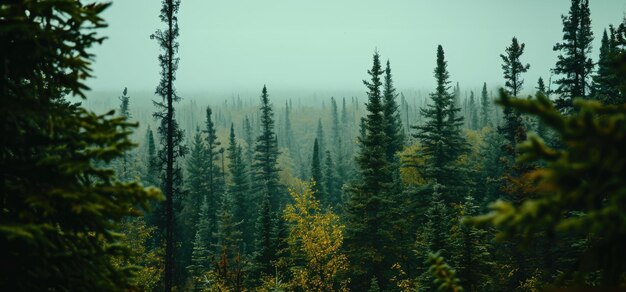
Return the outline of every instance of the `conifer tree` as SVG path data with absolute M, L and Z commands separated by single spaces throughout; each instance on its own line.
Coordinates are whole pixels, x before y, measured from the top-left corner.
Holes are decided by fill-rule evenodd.
M 481 126 L 482 128 L 487 127 L 491 127 L 491 107 L 492 105 L 488 95 L 486 81 L 483 85 L 481 96 Z
M 327 150 L 326 145 L 326 138 L 324 130 L 321 119 L 320 117 L 318 120 L 318 122 L 316 134 L 316 138 L 318 141 L 319 148 L 321 152 L 322 153 L 326 151 Z
M 201 201 L 200 210 L 197 216 L 198 219 L 196 223 L 197 227 L 193 243 L 193 248 L 191 260 L 191 264 L 187 268 L 193 281 L 193 286 L 196 291 L 202 291 L 204 286 L 203 275 L 208 272 L 211 266 L 211 261 L 212 253 L 210 249 L 211 245 L 211 223 L 209 220 L 209 214 L 210 208 L 206 196 L 204 196 Z
M 553 50 L 560 52 L 553 72 L 562 77 L 554 82 L 558 86 L 554 92 L 560 96 L 555 102 L 558 108 L 569 113 L 573 108 L 573 99 L 578 97 L 583 98 L 587 98 L 589 94 L 588 83 L 593 70 L 594 64 L 590 57 L 593 39 L 593 34 L 591 30 L 591 20 L 588 0 L 571 0 L 571 6 L 568 16 L 562 16 L 563 28 L 563 42 L 554 45 Z
M 473 90 L 470 94 L 469 107 L 470 124 L 470 129 L 475 130 L 479 129 L 479 123 L 477 106 L 474 97 L 474 93 Z
M 319 201 L 325 206 L 328 202 L 325 192 L 325 189 L 323 177 L 321 161 L 321 156 L 319 152 L 319 147 L 317 138 L 314 142 L 312 157 L 311 162 L 311 178 L 315 183 L 311 186 L 312 190 Z
M 477 216 L 479 211 L 473 197 L 469 195 L 466 196 L 462 205 L 460 206 L 459 219 L 457 226 L 453 227 L 454 231 L 451 237 L 451 241 L 450 246 L 452 254 L 451 258 L 458 276 L 462 285 L 470 291 L 484 291 L 493 289 L 490 287 L 493 277 L 493 269 L 495 266 L 490 253 L 491 246 L 490 245 L 487 231 L 463 222 L 464 217 Z
M 507 93 L 513 96 L 518 96 L 523 86 L 523 82 L 522 73 L 526 73 L 529 68 L 529 64 L 524 65 L 520 59 L 524 51 L 525 44 L 519 44 L 516 38 L 514 37 L 510 46 L 506 48 L 506 54 L 501 56 L 503 62 L 502 66 L 504 77 L 506 81 L 506 86 Z M 503 147 L 507 150 L 504 152 L 509 154 L 510 162 L 514 159 L 516 146 L 521 141 L 525 139 L 525 129 L 520 114 L 511 108 L 505 108 L 503 112 L 504 116 L 504 124 L 498 128 L 499 133 L 505 138 L 506 143 Z
M 229 195 L 232 199 L 233 206 L 232 210 L 233 216 L 235 222 L 240 222 L 239 230 L 242 232 L 242 237 L 243 243 L 250 245 L 252 244 L 253 226 L 250 221 L 251 216 L 247 213 L 253 209 L 248 206 L 251 205 L 249 193 L 250 186 L 249 182 L 248 171 L 243 159 L 243 148 L 237 143 L 233 124 L 231 124 L 227 157 L 229 160 L 228 168 L 230 173 L 231 181 L 228 186 L 228 191 Z
M 547 129 L 544 122 L 540 120 L 537 121 L 536 134 L 540 137 L 544 139 L 544 140 L 547 139 Z M 545 86 L 545 85 L 544 81 L 542 77 L 539 77 L 538 81 L 537 90 L 537 94 L 541 94 L 546 96 L 547 98 L 548 96 L 548 92 Z
M 170 292 L 174 284 L 174 201 L 174 197 L 179 191 L 176 183 L 180 181 L 180 171 L 176 165 L 176 160 L 185 154 L 187 148 L 181 147 L 183 132 L 178 128 L 174 115 L 174 102 L 178 102 L 180 98 L 176 92 L 174 84 L 176 71 L 178 67 L 178 60 L 177 53 L 179 45 L 178 41 L 179 31 L 177 16 L 180 5 L 180 0 L 163 0 L 159 18 L 167 27 L 163 30 L 158 30 L 149 37 L 157 40 L 162 52 L 159 56 L 159 61 L 161 68 L 161 80 L 155 92 L 162 98 L 163 102 L 154 102 L 158 110 L 154 115 L 162 121 L 158 132 L 162 138 L 161 158 L 164 166 L 164 176 L 165 210 L 166 223 L 165 228 L 166 233 L 165 240 L 166 245 L 165 252 L 165 291 Z
M 608 104 L 615 103 L 615 98 L 621 96 L 617 85 L 618 81 L 617 77 L 613 68 L 613 59 L 617 50 L 615 37 L 615 33 L 612 27 L 611 28 L 610 38 L 605 28 L 602 36 L 597 72 L 593 77 L 593 92 L 594 98 Z
M 86 79 L 91 77 L 93 57 L 91 47 L 105 40 L 98 33 L 107 23 L 100 17 L 109 4 L 68 1 L 47 2 L 37 1 L 4 1 L 0 7 L 0 64 L 0 121 L 3 137 L 0 141 L 0 198 L 2 213 L 0 221 L 0 245 L 3 249 L 0 271 L 0 291 L 105 291 L 138 290 L 135 269 L 127 264 L 132 259 L 130 248 L 119 235 L 122 221 L 142 214 L 152 199 L 161 197 L 157 189 L 145 189 L 136 182 L 120 182 L 105 165 L 117 159 L 134 146 L 129 137 L 136 125 L 110 112 L 98 115 L 84 108 L 80 102 L 70 101 L 75 98 L 85 101 L 87 93 Z
M 261 100 L 261 132 L 257 140 L 255 148 L 255 160 L 253 166 L 254 171 L 253 190 L 260 202 L 256 224 L 255 252 L 254 257 L 255 273 L 257 276 L 263 274 L 270 275 L 274 272 L 272 267 L 272 263 L 275 259 L 276 252 L 272 234 L 275 215 L 282 200 L 282 187 L 279 183 L 278 174 L 277 158 L 279 154 L 274 127 L 273 113 L 266 87 L 264 86 L 262 91 Z
M 148 186 L 159 186 L 159 170 L 156 146 L 155 144 L 153 131 L 151 129 L 149 125 L 146 131 L 146 140 L 147 145 L 146 149 L 147 151 L 145 159 L 146 164 L 143 179 L 143 183 Z
M 246 143 L 246 149 L 245 153 L 246 159 L 248 165 L 253 165 L 254 157 L 254 137 L 251 124 L 249 119 L 247 115 L 244 120 L 244 139 Z
M 132 176 L 130 168 L 130 161 L 132 161 L 132 153 L 126 152 L 122 155 L 121 160 L 117 164 L 116 171 L 119 178 L 123 181 L 127 181 L 131 180 Z M 120 101 L 120 115 L 130 121 L 131 117 L 129 106 L 130 104 L 130 96 L 127 95 L 127 88 L 124 88 L 123 93 L 122 91 L 122 96 L 119 97 Z
M 381 155 L 386 153 L 388 140 L 385 134 L 384 112 L 381 77 L 384 73 L 380 63 L 379 54 L 375 51 L 372 68 L 367 72 L 371 77 L 370 81 L 363 81 L 368 89 L 367 115 L 362 119 L 360 145 L 360 151 L 356 159 L 360 169 L 360 181 L 351 187 L 349 200 L 346 206 L 346 243 L 349 259 L 352 266 L 353 289 L 363 290 L 368 280 L 375 276 L 379 279 L 381 286 L 386 287 L 389 278 L 387 274 L 391 265 L 390 261 L 396 255 L 390 253 L 388 249 L 394 244 L 392 236 L 389 232 L 390 217 L 394 210 L 394 198 L 390 191 L 392 179 L 391 167 L 386 155 Z
M 225 260 L 229 263 L 234 263 L 236 258 L 242 254 L 241 245 L 243 238 L 239 226 L 242 223 L 234 218 L 233 211 L 235 207 L 232 195 L 228 192 L 223 192 L 219 209 L 217 213 L 217 224 L 216 232 L 213 234 L 216 244 L 213 245 L 216 247 L 215 254 L 219 254 L 226 257 Z
M 333 161 L 331 152 L 327 150 L 325 154 L 324 168 L 322 177 L 324 182 L 325 191 L 327 195 L 329 205 L 332 207 L 336 207 L 342 204 L 341 191 L 338 181 L 335 169 L 337 169 Z
M 389 59 L 386 64 L 383 87 L 383 117 L 385 125 L 385 129 L 384 130 L 388 140 L 387 145 L 386 153 L 388 161 L 393 162 L 399 160 L 396 155 L 397 152 L 401 150 L 404 144 L 404 137 L 399 108 L 396 99 L 397 97 L 396 90 L 393 83 Z
M 450 229 L 450 220 L 449 213 L 443 199 L 441 190 L 443 186 L 436 183 L 433 187 L 433 191 L 429 206 L 425 214 L 426 220 L 423 229 L 419 231 L 416 244 L 416 248 L 417 257 L 424 262 L 428 259 L 428 255 L 432 253 L 438 253 L 446 258 L 451 252 L 449 245 L 448 236 Z M 430 272 L 426 269 L 422 269 L 419 277 L 420 287 L 430 287 L 431 290 L 434 290 L 433 282 L 434 280 Z
M 431 180 L 446 186 L 451 187 L 460 183 L 457 175 L 458 173 L 454 165 L 459 155 L 466 150 L 466 143 L 463 136 L 461 135 L 460 128 L 463 124 L 463 118 L 456 115 L 461 110 L 455 106 L 454 95 L 449 93 L 450 85 L 449 76 L 442 46 L 439 45 L 437 51 L 437 65 L 434 71 L 434 75 L 437 85 L 435 92 L 431 93 L 432 103 L 421 109 L 421 114 L 427 119 L 425 123 L 414 127 L 418 132 L 413 135 L 422 143 L 423 153 L 427 158 L 427 167 L 424 172 L 424 176 Z
M 517 37 L 513 37 L 511 45 L 505 49 L 505 54 L 501 54 L 500 56 L 503 61 L 502 68 L 504 72 L 504 77 L 506 81 L 505 86 L 510 94 L 513 96 L 518 96 L 522 90 L 524 81 L 520 74 L 527 72 L 530 67 L 529 64 L 524 65 L 519 58 L 524 54 L 525 43 L 518 43 Z
M 206 154 L 204 169 L 206 182 L 206 194 L 208 203 L 210 207 L 209 212 L 209 222 L 212 222 L 211 228 L 211 234 L 216 233 L 217 212 L 220 201 L 225 188 L 224 176 L 219 165 L 221 152 L 224 151 L 220 147 L 221 143 L 217 139 L 216 131 L 212 116 L 212 109 L 207 106 L 206 111 L 205 131 L 206 135 L 206 145 L 205 156 Z

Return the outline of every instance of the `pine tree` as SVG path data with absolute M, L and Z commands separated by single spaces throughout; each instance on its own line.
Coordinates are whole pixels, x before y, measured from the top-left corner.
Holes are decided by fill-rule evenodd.
M 449 246 L 448 235 L 450 231 L 450 219 L 446 205 L 445 205 L 441 190 L 443 186 L 437 183 L 433 185 L 433 191 L 429 206 L 425 214 L 426 221 L 422 230 L 418 231 L 418 235 L 416 245 L 416 251 L 418 259 L 424 261 L 428 260 L 428 255 L 432 253 L 438 253 L 445 257 L 449 255 L 451 251 Z M 434 280 L 430 272 L 426 269 L 422 269 L 419 277 L 420 287 L 429 287 L 434 290 L 433 282 Z
M 234 263 L 236 258 L 242 254 L 241 245 L 243 238 L 239 226 L 241 222 L 236 220 L 233 215 L 234 205 L 234 201 L 231 194 L 225 191 L 222 195 L 219 210 L 217 213 L 217 224 L 216 232 L 213 234 L 216 244 L 213 245 L 216 247 L 215 254 L 220 254 L 226 257 L 226 261 L 230 263 Z
M 175 182 L 181 178 L 175 178 L 181 172 L 176 166 L 176 159 L 185 155 L 186 149 L 180 146 L 182 141 L 183 132 L 177 128 L 177 124 L 174 117 L 174 102 L 178 102 L 180 98 L 175 91 L 174 82 L 179 59 L 176 55 L 179 44 L 177 40 L 179 33 L 178 21 L 176 16 L 180 6 L 180 0 L 163 0 L 160 16 L 161 21 L 167 25 L 165 30 L 158 30 L 149 37 L 157 40 L 162 52 L 159 56 L 159 61 L 161 68 L 161 79 L 156 92 L 164 101 L 155 103 L 159 111 L 155 113 L 155 117 L 163 120 L 158 132 L 163 139 L 162 150 L 162 160 L 165 172 L 164 180 L 165 204 L 166 232 L 165 241 L 166 245 L 165 252 L 165 291 L 170 292 L 174 284 L 174 218 L 174 197 L 178 190 Z
M 548 138 L 547 135 L 547 129 L 544 123 L 540 120 L 538 120 L 537 123 L 536 134 L 540 137 L 544 139 L 544 140 Z M 544 81 L 542 77 L 539 77 L 538 82 L 537 90 L 537 94 L 541 94 L 546 96 L 547 98 L 548 96 L 548 92 L 545 86 L 545 85 Z
M 228 194 L 232 197 L 233 205 L 233 209 L 232 211 L 235 222 L 241 222 L 239 229 L 242 233 L 243 244 L 251 245 L 253 236 L 253 224 L 250 224 L 252 216 L 250 216 L 248 212 L 252 210 L 250 207 L 250 198 L 249 194 L 250 186 L 249 182 L 248 171 L 244 162 L 242 147 L 237 143 L 233 124 L 231 124 L 227 157 L 229 160 L 228 168 L 230 173 L 231 181 L 228 186 Z
M 76 98 L 85 101 L 87 93 L 86 79 L 91 77 L 93 58 L 91 47 L 105 40 L 97 32 L 107 25 L 100 15 L 110 4 L 94 3 L 86 4 L 76 1 L 51 2 L 33 1 L 5 1 L 0 7 L 0 41 L 2 45 L 0 76 L 0 121 L 3 137 L 0 141 L 0 201 L 2 212 L 0 223 L 0 245 L 4 249 L 0 266 L 0 291 L 58 291 L 62 290 L 103 291 L 138 290 L 135 269 L 126 263 L 132 260 L 130 248 L 119 235 L 122 221 L 141 215 L 151 200 L 162 196 L 154 189 L 145 189 L 136 182 L 120 182 L 112 171 L 103 166 L 119 158 L 134 146 L 129 137 L 135 125 L 110 113 L 98 115 L 84 108 L 80 102 L 70 101 Z
M 147 145 L 146 149 L 147 151 L 145 159 L 146 163 L 144 175 L 142 180 L 145 185 L 150 186 L 159 186 L 159 170 L 156 146 L 155 144 L 153 131 L 151 129 L 149 125 L 146 132 L 146 140 Z
M 372 69 L 367 72 L 372 77 L 370 81 L 363 81 L 368 89 L 367 115 L 362 120 L 362 136 L 359 140 L 360 152 L 356 159 L 360 169 L 360 181 L 353 186 L 346 207 L 346 243 L 348 254 L 352 268 L 353 289 L 360 290 L 366 289 L 363 285 L 375 275 L 381 282 L 381 286 L 385 286 L 389 277 L 385 276 L 391 265 L 387 261 L 395 255 L 387 253 L 385 249 L 393 245 L 393 240 L 388 232 L 389 216 L 393 211 L 393 197 L 389 195 L 392 179 L 390 164 L 385 154 L 387 149 L 384 118 L 383 113 L 383 98 L 381 90 L 382 84 L 381 77 L 383 73 L 377 51 L 373 57 Z
M 328 205 L 328 199 L 326 195 L 323 177 L 321 161 L 321 156 L 319 152 L 319 147 L 317 138 L 314 142 L 312 157 L 311 162 L 311 178 L 314 183 L 312 186 L 312 190 L 319 201 L 324 205 Z
M 451 237 L 451 241 L 450 245 L 452 253 L 451 258 L 458 276 L 462 285 L 470 291 L 480 291 L 491 290 L 490 286 L 493 276 L 493 269 L 495 266 L 490 253 L 491 248 L 487 231 L 463 222 L 463 218 L 475 216 L 479 214 L 479 208 L 474 202 L 474 198 L 470 195 L 466 196 L 462 205 L 460 206 L 459 221 Z
M 502 66 L 504 77 L 506 81 L 506 89 L 508 94 L 515 96 L 519 95 L 523 85 L 522 73 L 526 73 L 529 68 L 529 64 L 523 65 L 520 58 L 524 51 L 525 43 L 520 45 L 515 37 L 514 37 L 510 46 L 506 48 L 506 55 L 501 55 L 503 62 Z M 503 109 L 504 119 L 504 124 L 498 128 L 499 133 L 504 137 L 506 142 L 504 147 L 509 155 L 510 164 L 514 160 L 516 147 L 519 142 L 525 139 L 525 131 L 522 119 L 519 113 L 510 108 Z
M 337 169 L 333 161 L 331 152 L 327 150 L 325 154 L 324 169 L 322 177 L 323 177 L 325 190 L 326 192 L 329 204 L 332 207 L 336 207 L 340 206 L 343 202 L 342 202 L 340 185 L 339 185 L 335 169 Z
M 205 152 L 206 158 L 204 159 L 205 163 L 204 167 L 206 188 L 206 195 L 208 203 L 210 207 L 209 212 L 209 222 L 212 222 L 211 228 L 211 234 L 216 233 L 217 212 L 220 201 L 225 188 L 224 177 L 219 165 L 220 156 L 224 149 L 219 148 L 221 144 L 217 138 L 215 126 L 212 116 L 212 109 L 208 105 L 206 109 L 205 134 L 206 132 Z
M 120 161 L 117 163 L 116 172 L 120 180 L 124 181 L 128 181 L 132 179 L 132 176 L 130 168 L 130 161 L 132 161 L 132 154 L 126 151 L 122 156 Z M 131 116 L 129 107 L 130 103 L 130 96 L 127 95 L 127 88 L 124 88 L 122 95 L 119 97 L 120 101 L 120 116 L 126 118 L 126 120 L 130 120 Z
M 324 131 L 324 130 L 321 119 L 320 117 L 318 120 L 318 122 L 316 134 L 316 138 L 318 141 L 319 148 L 321 153 L 325 152 L 327 150 L 326 145 L 326 137 Z
M 274 243 L 272 239 L 272 233 L 275 215 L 283 198 L 282 186 L 279 184 L 278 173 L 277 159 L 279 152 L 277 148 L 276 137 L 274 130 L 274 126 L 273 113 L 266 87 L 264 86 L 262 91 L 261 100 L 261 132 L 257 140 L 255 148 L 255 160 L 253 166 L 254 171 L 253 190 L 260 202 L 259 213 L 256 223 L 255 253 L 254 260 L 256 275 L 266 274 L 270 276 L 273 272 L 272 263 L 275 259 L 276 252 Z
M 520 60 L 521 55 L 523 55 L 525 47 L 524 43 L 519 44 L 517 38 L 513 37 L 511 45 L 505 49 L 505 54 L 500 55 L 503 61 L 502 68 L 504 72 L 504 77 L 506 81 L 505 86 L 508 90 L 509 94 L 513 96 L 519 96 L 523 87 L 524 81 L 520 74 L 527 72 L 530 67 L 529 64 L 524 65 Z
M 434 71 L 437 86 L 435 92 L 430 95 L 433 102 L 426 107 L 421 109 L 421 113 L 427 120 L 423 125 L 419 125 L 414 127 L 418 132 L 413 136 L 421 141 L 423 149 L 423 153 L 427 158 L 427 167 L 424 173 L 425 177 L 440 184 L 450 187 L 460 183 L 458 177 L 458 172 L 454 165 L 460 154 L 466 150 L 466 143 L 460 132 L 460 128 L 463 124 L 463 118 L 455 115 L 461 110 L 455 106 L 454 95 L 449 93 L 449 74 L 447 70 L 447 62 L 445 61 L 443 48 L 439 44 L 437 52 L 437 65 Z
M 479 123 L 477 106 L 474 98 L 474 94 L 473 90 L 470 94 L 469 107 L 470 125 L 470 129 L 474 130 L 478 130 L 479 128 Z
M 607 104 L 615 103 L 615 99 L 620 96 L 619 90 L 617 84 L 618 82 L 617 77 L 613 69 L 613 59 L 617 50 L 615 37 L 615 33 L 611 27 L 610 38 L 605 28 L 601 42 L 597 73 L 593 78 L 593 97 Z
M 398 160 L 396 153 L 403 149 L 404 141 L 404 137 L 399 108 L 395 98 L 397 98 L 396 89 L 394 88 L 389 59 L 386 64 L 383 87 L 383 117 L 385 125 L 384 132 L 388 139 L 386 153 L 388 161 L 393 162 Z
M 591 20 L 588 0 L 572 0 L 570 10 L 568 16 L 562 16 L 563 28 L 563 42 L 555 44 L 552 50 L 560 52 L 558 59 L 553 72 L 563 77 L 555 81 L 558 86 L 554 92 L 560 95 L 556 102 L 557 107 L 562 110 L 567 112 L 573 110 L 573 99 L 578 97 L 583 98 L 587 98 L 589 93 L 587 84 L 593 70 L 594 64 L 590 57 L 593 38 L 593 34 L 591 30 Z
M 252 165 L 254 161 L 254 136 L 252 131 L 252 127 L 249 119 L 247 115 L 244 120 L 244 139 L 246 143 L 246 152 L 245 150 L 246 160 L 248 165 Z
M 482 128 L 487 127 L 491 127 L 491 108 L 492 104 L 490 100 L 489 99 L 489 94 L 488 96 L 486 81 L 483 85 L 481 96 L 481 126 Z
M 211 245 L 211 223 L 209 220 L 209 214 L 210 208 L 206 196 L 203 196 L 200 211 L 197 216 L 198 219 L 196 223 L 197 227 L 193 243 L 193 247 L 191 263 L 187 268 L 194 284 L 194 290 L 198 291 L 202 291 L 204 286 L 202 278 L 204 274 L 208 272 L 211 266 L 211 261 L 212 253 L 210 249 Z

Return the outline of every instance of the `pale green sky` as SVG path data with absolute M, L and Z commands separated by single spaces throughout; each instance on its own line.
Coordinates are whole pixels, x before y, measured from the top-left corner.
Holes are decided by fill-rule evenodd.
M 359 0 L 224 0 L 182 0 L 179 21 L 181 30 L 177 87 L 182 92 L 207 92 L 234 93 L 259 91 L 263 84 L 274 90 L 322 91 L 345 90 L 363 91 L 362 82 L 371 63 L 371 55 L 376 48 L 385 60 L 390 58 L 397 88 L 402 89 L 431 89 L 434 83 L 432 75 L 437 44 L 443 44 L 452 79 L 465 87 L 477 88 L 486 80 L 491 88 L 503 84 L 500 55 L 514 36 L 527 45 L 522 60 L 531 64 L 531 69 L 525 76 L 527 89 L 534 87 L 539 76 L 549 77 L 549 71 L 557 58 L 551 47 L 562 37 L 560 15 L 568 12 L 570 0 L 395 0 L 381 1 Z M 101 32 L 110 38 L 93 50 L 97 57 L 94 67 L 96 79 L 89 82 L 94 91 L 119 90 L 127 85 L 131 91 L 153 91 L 159 79 L 157 56 L 159 52 L 156 42 L 148 38 L 160 26 L 158 16 L 161 0 L 118 0 L 103 14 L 111 27 Z M 618 24 L 624 16 L 626 0 L 591 0 L 592 25 L 596 39 L 592 56 L 596 59 L 602 30 L 610 24 Z

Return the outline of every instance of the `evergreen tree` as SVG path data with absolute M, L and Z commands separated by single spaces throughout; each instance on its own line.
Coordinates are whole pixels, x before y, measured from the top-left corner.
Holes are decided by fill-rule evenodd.
M 480 291 L 493 290 L 490 286 L 492 284 L 494 263 L 491 258 L 489 240 L 487 231 L 463 222 L 463 218 L 479 215 L 479 208 L 474 202 L 474 198 L 468 194 L 461 206 L 459 215 L 460 219 L 457 226 L 455 226 L 450 245 L 452 253 L 451 258 L 458 276 L 462 285 L 470 291 Z
M 153 131 L 151 129 L 149 125 L 146 131 L 146 141 L 147 146 L 146 149 L 147 151 L 145 159 L 146 159 L 146 165 L 145 167 L 146 171 L 144 172 L 143 181 L 144 184 L 150 186 L 159 186 L 159 170 L 156 146 L 155 144 Z
M 86 4 L 76 1 L 49 2 L 35 1 L 4 1 L 0 7 L 0 42 L 2 49 L 0 55 L 0 121 L 3 137 L 0 141 L 0 201 L 2 212 L 0 216 L 0 245 L 3 249 L 0 271 L 0 291 L 105 291 L 138 290 L 135 269 L 127 263 L 132 260 L 130 248 L 119 234 L 122 222 L 132 216 L 140 216 L 151 200 L 162 196 L 154 189 L 145 189 L 136 182 L 119 182 L 112 171 L 102 166 L 119 158 L 134 146 L 129 137 L 135 125 L 110 113 L 99 115 L 87 110 L 78 102 L 70 102 L 71 97 L 86 99 L 86 79 L 91 76 L 91 65 L 94 58 L 90 50 L 93 45 L 101 43 L 105 39 L 98 35 L 98 30 L 106 26 L 101 14 L 110 4 L 94 3 Z
M 213 245 L 218 249 L 214 252 L 226 257 L 226 261 L 230 263 L 234 263 L 236 258 L 241 255 L 242 232 L 240 230 L 239 225 L 242 223 L 234 218 L 233 211 L 235 209 L 234 202 L 231 194 L 227 192 L 222 194 L 219 211 L 217 213 L 217 225 L 216 232 L 213 234 L 216 244 Z
M 249 119 L 247 115 L 244 120 L 244 139 L 246 143 L 246 152 L 245 152 L 247 164 L 252 165 L 254 161 L 254 137 L 251 124 Z
M 186 149 L 181 147 L 183 132 L 178 129 L 174 114 L 174 102 L 178 102 L 180 98 L 177 94 L 174 87 L 175 75 L 178 65 L 177 53 L 179 44 L 177 40 L 179 33 L 177 14 L 180 6 L 180 0 L 163 0 L 159 18 L 166 24 L 165 30 L 158 30 L 149 37 L 157 40 L 162 52 L 159 56 L 159 61 L 161 68 L 161 80 L 155 92 L 162 98 L 163 102 L 154 102 L 158 110 L 154 115 L 162 120 L 159 133 L 163 140 L 161 152 L 161 158 L 164 165 L 164 190 L 166 198 L 165 203 L 166 232 L 165 241 L 166 245 L 165 252 L 165 291 L 170 292 L 174 284 L 174 217 L 174 197 L 178 190 L 176 181 L 181 179 L 176 177 L 181 172 L 176 165 L 176 160 L 185 154 Z
M 425 214 L 426 222 L 423 227 L 418 233 L 416 244 L 417 257 L 423 261 L 428 260 L 428 255 L 432 253 L 438 253 L 445 257 L 449 255 L 451 251 L 449 247 L 449 243 L 447 239 L 450 231 L 450 219 L 448 211 L 443 199 L 441 190 L 443 186 L 436 183 L 433 187 L 433 191 L 429 206 Z M 433 284 L 434 280 L 430 272 L 426 269 L 422 269 L 419 277 L 420 287 L 430 287 L 430 290 L 436 290 Z
M 547 135 L 547 129 L 544 123 L 540 120 L 538 120 L 537 123 L 536 134 L 540 137 L 544 139 L 544 140 L 548 138 Z M 545 86 L 545 84 L 543 78 L 539 77 L 538 82 L 537 90 L 537 94 L 541 94 L 546 96 L 547 98 L 548 96 L 548 92 Z
M 321 156 L 319 152 L 319 147 L 317 138 L 315 139 L 313 148 L 313 152 L 311 162 L 311 179 L 315 182 L 312 186 L 312 190 L 320 202 L 324 205 L 328 204 L 328 199 L 326 195 L 323 177 L 322 170 L 321 160 Z
M 327 150 L 325 140 L 326 142 L 326 137 L 324 131 L 324 130 L 321 119 L 320 117 L 318 120 L 318 122 L 316 134 L 316 138 L 318 141 L 319 148 L 321 153 L 325 152 Z
M 557 107 L 565 112 L 573 110 L 573 99 L 578 97 L 583 98 L 587 98 L 589 93 L 587 88 L 588 80 L 593 70 L 594 64 L 590 57 L 593 39 L 593 34 L 591 30 L 591 20 L 588 0 L 572 0 L 570 10 L 568 16 L 562 16 L 563 28 L 563 42 L 555 44 L 552 50 L 560 52 L 553 73 L 563 76 L 554 82 L 558 86 L 554 92 L 560 95 L 556 102 Z
M 132 161 L 132 157 L 131 153 L 125 152 L 122 156 L 120 161 L 117 164 L 116 171 L 119 179 L 123 181 L 128 181 L 132 179 L 132 176 L 130 168 L 130 161 Z M 129 107 L 130 103 L 130 96 L 127 95 L 127 88 L 124 88 L 122 95 L 119 97 L 120 101 L 120 116 L 130 120 L 131 116 Z
M 385 132 L 383 98 L 381 90 L 382 84 L 381 77 L 383 73 L 377 51 L 373 57 L 372 69 L 367 72 L 372 77 L 370 81 L 363 81 L 368 89 L 367 115 L 362 119 L 362 135 L 360 139 L 360 151 L 356 159 L 360 169 L 360 181 L 353 186 L 346 207 L 346 243 L 348 255 L 352 266 L 352 289 L 363 290 L 368 280 L 375 276 L 379 279 L 381 286 L 386 287 L 389 278 L 387 274 L 392 260 L 397 255 L 389 253 L 389 249 L 394 244 L 393 239 L 388 231 L 394 205 L 393 197 L 389 192 L 392 180 L 391 167 L 386 155 L 387 139 Z
M 483 85 L 481 96 L 481 126 L 482 128 L 487 127 L 491 127 L 491 108 L 492 104 L 490 100 L 489 99 L 489 94 L 488 96 L 486 81 Z
M 256 275 L 266 274 L 270 276 L 273 272 L 272 263 L 275 259 L 276 251 L 272 236 L 275 214 L 282 199 L 282 187 L 279 183 L 278 174 L 277 158 L 279 154 L 274 128 L 273 113 L 266 87 L 264 86 L 262 91 L 261 100 L 261 132 L 257 140 L 255 148 L 255 160 L 253 165 L 254 173 L 254 179 L 253 181 L 254 191 L 260 201 L 259 212 L 256 224 L 255 252 L 254 261 Z
M 399 108 L 396 99 L 397 97 L 396 90 L 393 83 L 389 59 L 386 64 L 383 87 L 383 117 L 385 125 L 384 132 L 388 139 L 386 153 L 388 161 L 393 162 L 398 160 L 396 153 L 403 149 L 404 141 L 404 137 Z
M 216 232 L 217 213 L 221 198 L 225 188 L 224 177 L 219 165 L 220 155 L 223 151 L 223 148 L 218 148 L 221 144 L 217 138 L 215 126 L 212 116 L 212 109 L 207 106 L 206 111 L 205 131 L 206 135 L 206 145 L 205 156 L 206 154 L 204 169 L 206 182 L 206 197 L 210 207 L 209 212 L 209 222 L 212 222 L 211 228 L 211 234 Z
M 460 131 L 463 121 L 463 117 L 456 117 L 456 114 L 461 110 L 455 106 L 454 95 L 449 94 L 449 76 L 442 46 L 439 44 L 437 52 L 437 65 L 434 71 L 437 86 L 435 92 L 431 94 L 432 103 L 421 109 L 421 113 L 427 120 L 423 125 L 419 125 L 414 127 L 418 132 L 413 136 L 421 141 L 423 149 L 423 153 L 426 157 L 427 161 L 427 167 L 424 172 L 424 176 L 432 181 L 436 182 L 449 187 L 460 184 L 458 176 L 458 172 L 454 165 L 460 154 L 466 150 L 466 143 Z
M 474 98 L 474 94 L 473 90 L 470 94 L 469 107 L 470 125 L 470 129 L 474 130 L 478 130 L 479 128 L 479 123 L 477 106 Z
M 504 77 L 506 81 L 505 86 L 510 94 L 513 96 L 518 96 L 522 90 L 524 81 L 520 74 L 527 72 L 530 67 L 529 63 L 525 65 L 520 61 L 520 56 L 524 53 L 525 45 L 524 43 L 519 44 L 517 38 L 513 37 L 511 45 L 505 49 L 505 54 L 500 55 L 503 61 L 502 68 L 504 72 Z
M 339 185 L 335 169 L 337 169 L 332 159 L 332 154 L 327 150 L 325 154 L 324 169 L 322 177 L 323 177 L 325 190 L 326 192 L 329 204 L 332 207 L 336 207 L 342 204 L 341 191 L 340 185 Z
M 192 279 L 194 290 L 199 291 L 203 290 L 204 286 L 203 275 L 209 271 L 211 264 L 211 258 L 212 254 L 210 249 L 211 243 L 211 223 L 209 220 L 209 214 L 210 208 L 206 196 L 203 196 L 199 212 L 197 216 L 198 219 L 196 223 L 197 227 L 193 243 L 193 248 L 191 260 L 191 264 L 187 268 Z
M 601 42 L 597 73 L 593 78 L 593 92 L 594 98 L 602 101 L 605 103 L 610 104 L 615 103 L 614 99 L 620 96 L 620 93 L 617 84 L 619 82 L 613 68 L 613 59 L 617 50 L 615 37 L 615 33 L 611 27 L 610 38 L 605 28 Z
M 253 226 L 250 222 L 252 217 L 247 213 L 253 209 L 249 207 L 250 203 L 250 198 L 248 194 L 250 189 L 249 182 L 248 171 L 243 160 L 243 148 L 237 143 L 233 124 L 231 124 L 227 157 L 229 160 L 228 168 L 230 173 L 231 181 L 228 186 L 228 192 L 233 202 L 233 207 L 232 211 L 234 219 L 234 222 L 241 222 L 239 229 L 242 233 L 242 241 L 247 245 L 252 245 Z

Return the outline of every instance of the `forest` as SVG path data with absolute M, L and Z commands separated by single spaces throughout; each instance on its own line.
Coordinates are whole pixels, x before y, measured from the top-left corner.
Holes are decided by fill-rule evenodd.
M 252 96 L 235 95 L 212 103 L 186 102 L 178 90 L 179 48 L 194 45 L 180 42 L 179 11 L 185 0 L 162 0 L 158 26 L 149 37 L 160 52 L 154 59 L 160 70 L 151 105 L 139 108 L 133 97 L 133 88 L 121 88 L 105 102 L 94 102 L 87 81 L 93 77 L 94 47 L 108 40 L 100 34 L 109 21 L 102 16 L 112 3 L 70 0 L 1 0 L 0 5 L 0 123 L 2 128 L 0 153 L 0 291 L 552 291 L 617 291 L 626 288 L 626 87 L 626 17 L 618 19 L 599 36 L 593 34 L 589 0 L 568 0 L 570 7 L 562 7 L 562 38 L 553 40 L 553 51 L 558 54 L 549 75 L 532 81 L 524 78 L 532 64 L 525 62 L 525 41 L 512 35 L 499 51 L 501 84 L 486 84 L 479 89 L 463 88 L 449 72 L 446 45 L 431 48 L 432 63 L 420 64 L 433 73 L 428 92 L 405 92 L 396 88 L 393 60 L 376 48 L 362 63 L 367 70 L 349 79 L 362 80 L 361 96 L 318 96 L 310 100 L 288 98 L 273 100 L 273 84 L 255 84 L 259 91 Z M 591 49 L 595 37 L 602 41 L 597 51 Z

